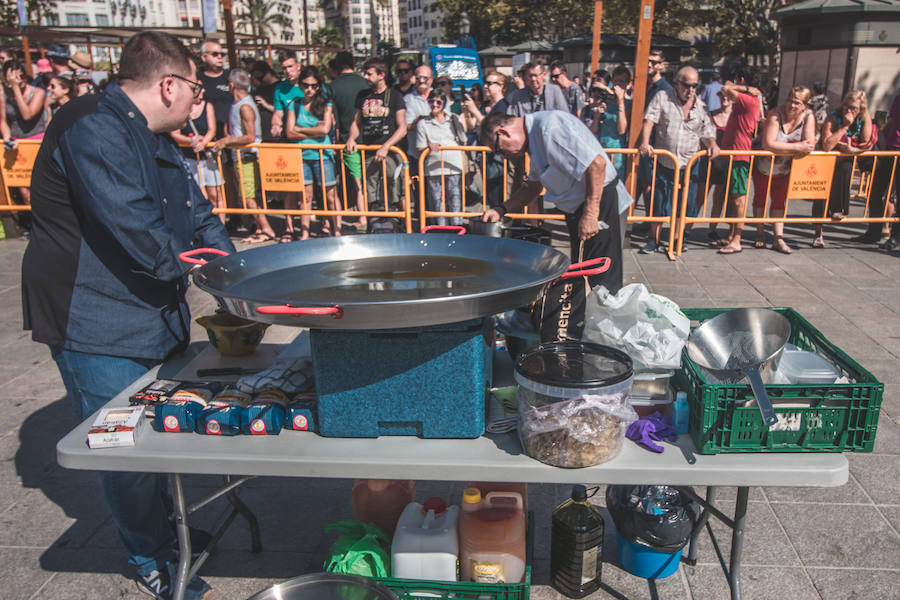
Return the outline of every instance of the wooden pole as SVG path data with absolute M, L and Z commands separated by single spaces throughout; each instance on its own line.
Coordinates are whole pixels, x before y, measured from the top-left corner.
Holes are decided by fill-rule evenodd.
M 267 42 L 266 47 L 267 60 L 269 67 L 273 67 L 273 58 L 271 44 Z
M 229 61 L 229 66 L 232 69 L 241 67 L 238 63 L 234 33 L 234 26 L 232 12 L 232 0 L 222 0 L 223 15 L 225 24 L 226 44 Z
M 595 3 L 593 37 L 590 75 L 592 77 L 599 67 L 599 57 L 601 37 L 602 13 L 603 4 L 602 0 L 597 0 Z M 589 86 L 591 81 L 586 81 L 584 86 Z
M 654 5 L 654 0 L 641 0 L 636 54 L 635 59 L 635 74 L 633 87 L 632 106 L 629 126 L 629 147 L 635 147 L 643 125 L 643 116 L 647 89 L 648 67 L 649 54 L 651 42 Z
M 23 50 L 25 61 L 25 66 L 26 72 L 29 78 L 33 78 L 33 68 L 29 45 L 28 36 L 23 33 L 22 36 L 22 40 Z

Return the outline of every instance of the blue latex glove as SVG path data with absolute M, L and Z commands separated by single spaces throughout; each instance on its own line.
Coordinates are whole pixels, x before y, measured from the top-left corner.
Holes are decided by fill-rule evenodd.
M 659 453 L 664 451 L 663 447 L 654 442 L 657 441 L 666 440 L 672 442 L 677 441 L 677 435 L 676 431 L 672 425 L 671 417 L 655 412 L 647 416 L 640 418 L 629 426 L 626 432 L 626 437 L 633 440 L 652 451 Z

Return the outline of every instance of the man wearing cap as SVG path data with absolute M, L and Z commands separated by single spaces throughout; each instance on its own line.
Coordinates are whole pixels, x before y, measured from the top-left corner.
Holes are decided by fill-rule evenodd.
M 202 92 L 189 51 L 172 35 L 146 30 L 131 37 L 122 51 L 118 82 L 109 83 L 104 94 L 84 96 L 67 102 L 52 120 L 36 158 L 31 181 L 33 232 L 22 262 L 23 323 L 35 341 L 47 344 L 60 372 L 68 396 L 81 420 L 87 419 L 155 364 L 188 347 L 191 321 L 186 296 L 188 266 L 179 259 L 179 253 L 202 246 L 234 253 L 233 244 L 185 165 L 168 132 L 182 128 Z M 172 598 L 177 563 L 174 528 L 169 520 L 167 476 L 153 473 L 101 472 L 98 481 L 141 590 L 158 599 Z M 211 588 L 197 577 L 187 585 L 186 599 L 204 599 Z
M 69 73 L 72 69 L 69 68 L 68 63 L 69 57 L 68 53 L 63 46 L 56 44 L 51 44 L 45 53 L 51 64 L 51 67 L 54 75 L 59 75 L 63 73 Z

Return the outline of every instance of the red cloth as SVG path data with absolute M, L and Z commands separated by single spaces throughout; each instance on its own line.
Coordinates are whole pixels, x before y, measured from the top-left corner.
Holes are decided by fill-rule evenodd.
M 771 190 L 768 190 L 769 184 L 769 176 L 761 173 L 754 168 L 752 174 L 752 178 L 754 187 L 753 206 L 756 208 L 762 208 L 766 205 L 767 196 L 771 196 L 771 203 L 769 207 L 769 215 L 773 211 L 784 211 L 786 205 L 786 201 L 788 189 L 789 175 L 773 175 L 771 178 Z
M 722 150 L 750 150 L 759 120 L 760 114 L 759 100 L 754 96 L 744 93 L 738 93 L 737 97 L 734 102 L 732 112 L 726 124 L 721 146 Z M 750 161 L 749 156 L 735 156 L 734 160 Z

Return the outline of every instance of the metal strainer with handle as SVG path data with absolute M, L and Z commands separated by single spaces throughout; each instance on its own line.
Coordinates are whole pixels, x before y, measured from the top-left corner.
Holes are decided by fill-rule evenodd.
M 770 427 L 778 421 L 767 393 L 763 379 L 770 371 L 776 369 L 783 349 L 791 334 L 791 325 L 784 316 L 773 310 L 761 308 L 742 308 L 724 312 L 705 322 L 692 332 L 687 344 L 688 355 L 693 362 L 710 372 L 725 383 L 737 383 L 746 377 L 749 381 L 766 426 Z

